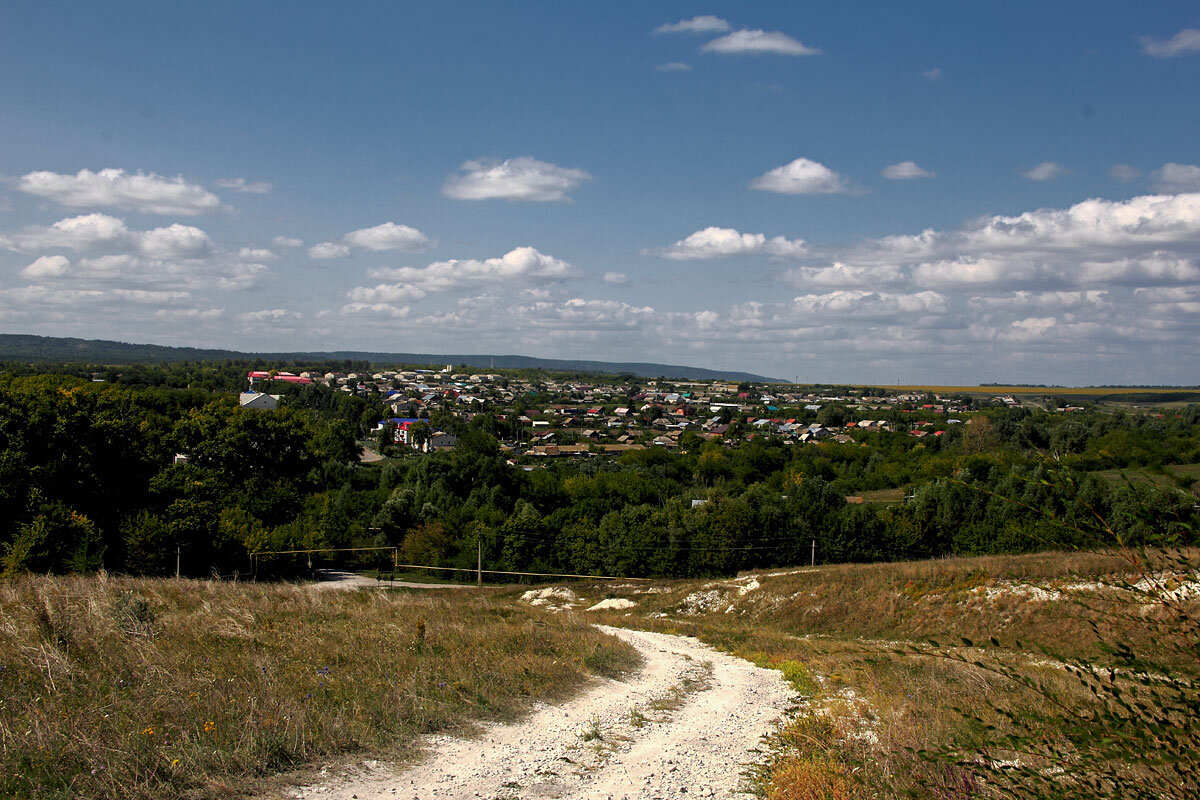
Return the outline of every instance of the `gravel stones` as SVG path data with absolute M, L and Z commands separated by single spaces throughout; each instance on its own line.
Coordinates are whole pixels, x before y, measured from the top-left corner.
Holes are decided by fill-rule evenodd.
M 290 797 L 342 800 L 377 798 L 459 800 L 530 798 L 645 800 L 652 798 L 745 798 L 743 771 L 756 757 L 756 748 L 798 698 L 780 673 L 714 650 L 692 638 L 639 631 L 601 627 L 637 648 L 645 660 L 639 673 L 623 681 L 597 679 L 566 704 L 540 707 L 516 725 L 488 725 L 477 738 L 428 737 L 429 757 L 405 771 L 374 770 L 292 790 Z

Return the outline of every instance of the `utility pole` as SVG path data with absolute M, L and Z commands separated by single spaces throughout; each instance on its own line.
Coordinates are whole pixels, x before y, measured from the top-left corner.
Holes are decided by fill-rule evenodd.
M 482 587 L 482 576 L 481 539 L 477 539 L 477 586 Z
M 814 538 L 812 541 L 812 550 L 811 565 L 815 567 L 815 549 L 816 543 Z

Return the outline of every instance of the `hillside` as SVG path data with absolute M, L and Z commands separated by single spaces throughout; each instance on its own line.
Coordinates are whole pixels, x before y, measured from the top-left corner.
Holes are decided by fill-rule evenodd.
M 699 367 L 639 362 L 614 362 L 542 358 L 517 355 L 469 354 L 390 353 L 363 351 L 288 352 L 245 352 L 217 349 L 207 349 L 18 334 L 0 334 L 0 361 L 61 362 L 100 364 L 140 364 L 197 361 L 252 360 L 263 362 L 322 362 L 344 360 L 367 362 L 374 366 L 406 364 L 437 365 L 465 365 L 470 367 L 507 369 L 536 368 L 557 371 L 614 374 L 630 374 L 644 378 L 664 377 L 681 379 L 776 382 L 776 379 L 743 372 L 715 370 Z
M 1200 576 L 1196 551 L 1117 550 L 760 570 L 721 580 L 557 586 L 521 595 L 556 616 L 583 614 L 595 622 L 692 636 L 762 666 L 778 668 L 804 697 L 786 725 L 768 745 L 768 763 L 756 773 L 758 786 L 767 799 L 835 797 L 845 800 L 916 797 L 1194 798 L 1200 790 L 1197 647 Z

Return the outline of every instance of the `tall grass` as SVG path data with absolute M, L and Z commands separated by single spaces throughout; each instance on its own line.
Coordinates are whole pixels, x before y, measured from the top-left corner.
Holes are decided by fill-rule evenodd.
M 637 663 L 632 649 L 568 616 L 537 616 L 509 601 L 461 592 L 433 597 L 395 592 L 313 592 L 301 586 L 110 578 L 104 577 L 28 577 L 0 586 L 0 796 L 19 798 L 215 797 L 246 791 L 246 781 L 361 751 L 404 758 L 421 732 L 460 730 L 472 720 L 500 718 L 518 711 L 531 700 L 562 696 L 594 672 L 613 674 Z

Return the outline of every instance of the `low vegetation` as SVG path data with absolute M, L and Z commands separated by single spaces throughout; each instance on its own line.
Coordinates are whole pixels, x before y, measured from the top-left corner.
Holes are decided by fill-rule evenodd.
M 420 733 L 463 730 L 476 720 L 507 718 L 535 700 L 550 700 L 574 691 L 589 674 L 615 675 L 636 665 L 634 650 L 571 616 L 531 616 L 526 607 L 482 593 L 427 596 L 395 591 L 315 592 L 298 585 L 271 585 L 185 580 L 120 579 L 101 577 L 24 577 L 0 585 L 0 796 L 15 798 L 239 797 L 259 778 L 358 753 L 408 758 Z
M 616 592 L 639 603 L 631 610 L 600 615 L 608 622 L 695 636 L 759 664 L 779 669 L 806 699 L 771 744 L 769 760 L 755 777 L 762 795 L 779 800 L 819 798 L 1192 797 L 1200 790 L 1200 725 L 1195 718 L 1200 702 L 1200 630 L 1195 621 L 1200 605 L 1200 552 L 1174 550 L 1134 550 L 1103 553 L 1059 553 L 764 571 L 722 581 L 664 583 L 651 592 L 633 586 Z

